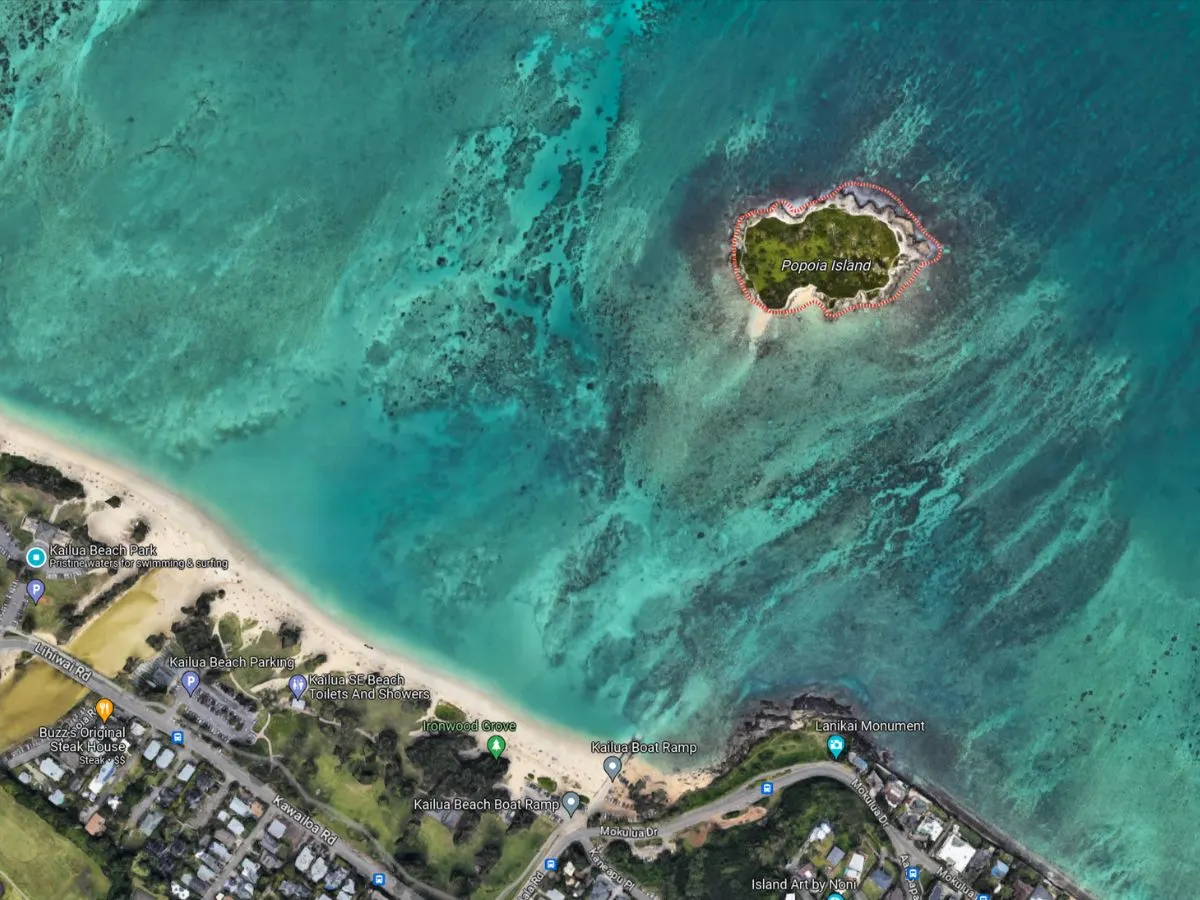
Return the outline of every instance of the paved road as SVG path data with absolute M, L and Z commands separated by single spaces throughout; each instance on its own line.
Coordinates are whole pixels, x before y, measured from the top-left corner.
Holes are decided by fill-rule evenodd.
M 268 824 L 274 817 L 268 814 L 263 814 L 250 833 L 243 838 L 238 846 L 204 895 L 203 900 L 214 900 L 222 890 L 227 880 L 233 876 L 239 869 L 243 860 L 252 846 L 262 835 Z
M 7 755 L 4 761 L 9 768 L 16 768 L 28 762 L 33 761 L 49 751 L 52 740 L 48 738 L 21 745 Z
M 641 823 L 632 827 L 653 827 L 658 829 L 658 837 L 667 840 L 681 832 L 728 813 L 743 810 L 762 798 L 758 786 L 762 781 L 773 781 L 776 793 L 795 783 L 816 778 L 830 778 L 853 789 L 858 782 L 853 770 L 844 765 L 829 761 L 797 765 L 759 775 L 736 790 L 708 804 L 667 820 Z M 592 839 L 605 838 L 603 827 L 587 827 L 585 814 L 580 821 L 565 823 L 551 835 L 533 862 L 534 869 L 544 858 L 560 856 L 572 843 L 579 842 L 588 850 L 589 857 L 595 858 L 591 851 Z M 884 828 L 898 855 L 908 854 L 911 863 L 930 871 L 936 871 L 939 865 L 889 821 Z M 518 881 L 499 896 L 504 897 L 512 890 L 517 898 L 527 889 L 533 873 L 527 868 Z M 653 900 L 649 895 L 637 888 L 625 887 L 638 900 Z M 610 823 L 609 828 L 619 823 Z

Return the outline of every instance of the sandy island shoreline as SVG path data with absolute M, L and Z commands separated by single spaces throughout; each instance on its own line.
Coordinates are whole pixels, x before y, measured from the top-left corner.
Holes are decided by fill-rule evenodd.
M 88 508 L 102 507 L 88 516 L 89 529 L 96 538 L 112 544 L 126 540 L 128 523 L 140 517 L 150 526 L 148 542 L 156 544 L 160 558 L 228 558 L 229 569 L 158 570 L 154 590 L 162 603 L 146 633 L 155 631 L 165 615 L 178 618 L 180 608 L 194 601 L 201 591 L 223 588 L 226 595 L 213 603 L 214 618 L 230 613 L 272 628 L 284 619 L 301 625 L 304 654 L 325 653 L 328 661 L 319 671 L 374 671 L 403 674 L 408 688 L 429 688 L 435 704 L 443 699 L 464 711 L 471 718 L 518 722 L 506 749 L 512 788 L 517 791 L 528 774 L 552 776 L 562 788 L 573 787 L 593 797 L 608 780 L 601 767 L 604 756 L 591 753 L 590 737 L 546 721 L 459 678 L 418 660 L 393 647 L 377 647 L 380 637 L 364 637 L 317 606 L 300 588 L 256 557 L 250 550 L 185 498 L 122 465 L 69 444 L 27 423 L 10 409 L 0 407 L 0 450 L 53 466 L 85 486 Z M 708 780 L 700 771 L 672 774 L 662 773 L 643 759 L 629 762 L 625 775 L 646 775 L 673 795 Z M 117 509 L 101 505 L 113 494 L 123 499 Z

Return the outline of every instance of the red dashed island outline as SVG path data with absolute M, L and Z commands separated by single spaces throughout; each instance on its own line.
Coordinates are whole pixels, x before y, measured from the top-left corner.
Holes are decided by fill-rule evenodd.
M 827 319 L 833 320 L 856 310 L 881 308 L 895 302 L 915 281 L 922 270 L 941 260 L 944 248 L 925 228 L 917 217 L 897 195 L 888 189 L 869 182 L 852 180 L 844 182 L 826 193 L 797 207 L 783 199 L 778 199 L 765 207 L 746 211 L 738 217 L 732 232 L 730 262 L 737 282 L 745 299 L 769 315 L 793 315 L 811 306 L 819 306 Z M 872 191 L 889 198 L 936 251 L 934 255 L 921 259 L 906 279 L 888 297 L 831 310 L 819 299 L 815 298 L 796 307 L 775 309 L 767 306 L 753 294 L 746 284 L 738 263 L 738 248 L 748 219 L 757 220 L 770 215 L 782 206 L 789 215 L 797 218 L 813 207 L 845 193 L 854 188 Z

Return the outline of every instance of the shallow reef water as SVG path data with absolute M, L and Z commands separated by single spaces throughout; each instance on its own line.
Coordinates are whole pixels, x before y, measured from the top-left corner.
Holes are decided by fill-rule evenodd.
M 0 347 L 0 392 L 6 402 L 177 487 L 369 633 L 486 681 L 534 713 L 599 736 L 705 737 L 713 754 L 739 703 L 813 686 L 842 693 L 876 718 L 925 720 L 926 733 L 888 739 L 907 769 L 945 788 L 1105 898 L 1185 897 L 1200 875 L 1198 750 L 1200 466 L 1200 242 L 1189 222 L 1197 197 L 1197 9 L 1187 4 L 896 5 L 867 3 L 83 3 L 8 3 L 0 13 Z M 827 322 L 812 310 L 747 336 L 751 312 L 728 271 L 728 234 L 739 212 L 779 197 L 801 202 L 853 177 L 893 189 L 948 251 L 895 305 Z

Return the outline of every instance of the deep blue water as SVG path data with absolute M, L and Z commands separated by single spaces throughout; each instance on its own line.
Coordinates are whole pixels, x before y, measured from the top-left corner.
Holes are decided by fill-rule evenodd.
M 597 734 L 716 735 L 745 698 L 812 685 L 839 685 L 878 717 L 927 719 L 927 735 L 894 744 L 908 767 L 955 793 L 1105 898 L 1185 897 L 1200 875 L 1198 728 L 1200 465 L 1197 196 L 1197 14 L 1193 4 L 513 3 L 177 3 L 48 14 L 45 29 L 7 23 L 0 138 L 0 384 L 4 399 L 178 486 L 374 635 L 414 648 L 496 686 L 536 713 Z M 949 252 L 897 305 L 827 323 L 813 315 L 774 321 L 756 344 L 746 336 L 748 310 L 725 266 L 729 227 L 739 211 L 779 196 L 799 201 L 848 178 L 866 178 L 898 192 Z

